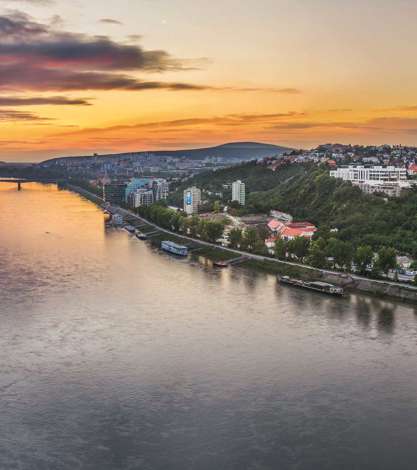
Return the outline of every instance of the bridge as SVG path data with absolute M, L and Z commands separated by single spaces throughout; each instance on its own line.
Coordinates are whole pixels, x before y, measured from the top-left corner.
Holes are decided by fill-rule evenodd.
M 17 189 L 19 192 L 22 188 L 22 184 L 27 183 L 39 182 L 44 183 L 53 183 L 57 182 L 52 180 L 44 181 L 18 178 L 0 178 L 0 183 L 12 183 L 17 184 Z

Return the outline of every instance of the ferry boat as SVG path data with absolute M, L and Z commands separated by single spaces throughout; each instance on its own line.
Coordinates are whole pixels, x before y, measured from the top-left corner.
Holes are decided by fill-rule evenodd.
M 161 244 L 161 249 L 169 253 L 174 254 L 178 256 L 187 256 L 188 254 L 188 248 L 185 246 L 177 244 L 171 241 L 162 241 Z
M 277 278 L 280 283 L 285 284 L 291 285 L 297 287 L 303 288 L 331 295 L 338 296 L 343 296 L 344 292 L 343 288 L 329 283 L 318 281 L 313 281 L 309 282 L 298 279 L 292 278 L 288 276 L 278 276 Z
M 147 240 L 148 236 L 139 230 L 136 230 L 135 233 L 136 237 L 141 240 Z

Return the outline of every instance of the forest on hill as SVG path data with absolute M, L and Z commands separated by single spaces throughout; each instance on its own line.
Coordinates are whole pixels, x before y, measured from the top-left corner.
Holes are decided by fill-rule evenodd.
M 183 190 L 192 184 L 212 193 L 223 192 L 222 198 L 212 194 L 211 199 L 219 199 L 224 203 L 230 200 L 230 189 L 223 188 L 238 178 L 246 183 L 247 201 L 244 213 L 267 213 L 272 209 L 288 212 L 297 220 L 307 220 L 317 225 L 319 229 L 317 236 L 326 239 L 330 237 L 346 242 L 355 249 L 361 246 L 369 246 L 376 251 L 383 247 L 393 247 L 398 253 L 411 255 L 417 258 L 417 189 L 406 191 L 400 198 L 388 198 L 383 195 L 368 195 L 350 183 L 330 177 L 328 168 L 323 165 L 302 164 L 286 166 L 274 172 L 264 166 L 250 162 L 241 165 L 211 173 L 200 174 L 178 187 L 176 192 L 171 197 L 171 201 L 181 205 Z

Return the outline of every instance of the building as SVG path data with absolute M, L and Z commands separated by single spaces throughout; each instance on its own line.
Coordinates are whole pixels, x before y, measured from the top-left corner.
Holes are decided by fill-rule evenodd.
M 134 196 L 130 197 L 130 196 L 135 194 L 137 190 L 141 189 L 150 190 L 153 192 L 153 200 L 158 201 L 167 198 L 169 193 L 169 186 L 168 182 L 164 179 L 158 178 L 149 178 L 145 177 L 143 178 L 132 178 L 126 187 L 125 196 L 125 201 L 131 201 Z
M 135 191 L 133 199 L 132 204 L 134 208 L 137 208 L 143 206 L 148 206 L 154 203 L 155 199 L 154 198 L 154 193 L 152 190 L 143 188 Z
M 412 187 L 407 180 L 407 168 L 388 166 L 384 167 L 380 166 L 367 167 L 361 166 L 350 166 L 330 171 L 330 176 L 342 179 L 346 181 L 351 181 L 353 185 L 357 186 L 364 192 L 368 194 L 381 193 L 391 197 L 396 197 L 400 196 L 402 190 Z
M 232 201 L 236 201 L 242 206 L 246 205 L 245 204 L 245 185 L 242 181 L 238 180 L 232 183 Z
M 275 244 L 278 239 L 282 239 L 286 241 L 289 241 L 299 237 L 305 238 L 311 240 L 318 228 L 313 224 L 309 222 L 290 222 L 286 223 L 272 218 L 267 224 L 270 234 L 265 240 L 265 244 L 269 252 L 273 253 Z
M 103 199 L 107 202 L 120 206 L 124 204 L 125 200 L 126 188 L 126 183 L 110 183 L 103 186 Z
M 187 215 L 197 214 L 201 203 L 201 190 L 195 186 L 189 188 L 184 191 L 184 210 Z
M 162 199 L 167 199 L 169 192 L 169 186 L 168 182 L 164 179 L 159 178 L 157 179 L 153 179 L 152 182 L 152 189 L 155 201 L 164 200 Z
M 417 175 L 417 165 L 416 163 L 412 163 L 408 168 L 408 173 L 413 176 L 416 175 Z
M 313 224 L 309 222 L 291 222 L 293 223 L 286 224 L 284 228 L 280 232 L 280 237 L 285 240 L 288 241 L 292 240 L 296 238 L 301 237 L 311 240 L 318 228 Z
M 403 181 L 407 181 L 407 169 L 399 167 L 389 166 L 384 167 L 380 166 L 367 167 L 361 166 L 351 166 L 347 167 L 341 167 L 335 170 L 330 170 L 330 176 L 355 183 L 389 183 Z

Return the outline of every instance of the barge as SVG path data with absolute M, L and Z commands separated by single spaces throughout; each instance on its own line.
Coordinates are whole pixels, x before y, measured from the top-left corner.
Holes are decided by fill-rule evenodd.
M 174 242 L 170 241 L 162 241 L 161 244 L 161 248 L 162 250 L 175 255 L 184 257 L 188 255 L 188 247 L 183 245 L 180 245 Z
M 312 281 L 308 282 L 286 276 L 278 276 L 277 278 L 280 283 L 315 291 L 335 296 L 344 296 L 344 288 L 329 283 L 318 281 Z

